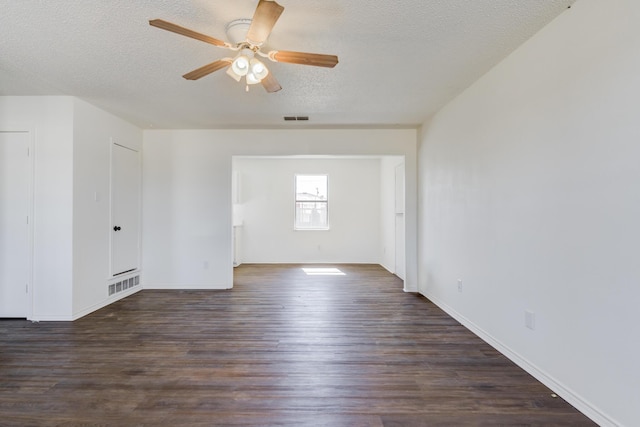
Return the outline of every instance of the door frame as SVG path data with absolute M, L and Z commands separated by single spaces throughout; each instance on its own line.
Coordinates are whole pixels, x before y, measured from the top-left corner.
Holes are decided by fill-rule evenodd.
M 27 201 L 27 273 L 26 277 L 27 295 L 26 319 L 30 320 L 34 318 L 34 298 L 35 290 L 33 278 L 34 274 L 34 225 L 35 221 L 34 216 L 35 159 L 35 138 L 36 132 L 34 128 L 29 126 L 20 126 L 13 124 L 11 125 L 0 122 L 0 133 L 25 133 L 28 135 L 27 142 L 28 153 L 27 170 L 27 184 L 28 188 Z
M 394 258 L 394 274 L 403 279 L 403 287 L 406 282 L 406 224 L 405 209 L 406 175 L 405 160 L 403 157 L 403 161 L 394 167 Z M 401 218 L 401 230 L 398 229 L 398 223 Z

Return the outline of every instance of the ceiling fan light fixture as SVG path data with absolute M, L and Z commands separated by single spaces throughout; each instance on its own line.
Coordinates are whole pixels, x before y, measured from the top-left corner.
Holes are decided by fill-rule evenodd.
M 233 70 L 237 75 L 241 76 L 245 76 L 249 72 L 250 68 L 250 62 L 253 58 L 253 52 L 249 49 L 243 49 L 236 57 L 233 61 L 231 66 Z
M 243 76 L 247 74 L 249 70 L 249 61 L 247 57 L 243 55 L 241 55 L 234 60 L 232 64 L 232 68 L 235 73 L 240 76 Z
M 235 73 L 232 66 L 228 66 L 227 69 L 226 74 L 238 82 L 241 80 L 242 76 L 239 75 Z
M 249 72 L 246 76 L 246 81 L 247 85 L 252 85 L 260 83 L 262 79 L 258 78 L 253 72 Z
M 250 73 L 252 74 L 260 81 L 268 75 L 269 71 L 265 65 L 261 61 L 256 58 L 252 58 L 250 62 Z

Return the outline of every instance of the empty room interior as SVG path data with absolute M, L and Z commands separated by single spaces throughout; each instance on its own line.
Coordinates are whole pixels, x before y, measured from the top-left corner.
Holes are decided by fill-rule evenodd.
M 0 424 L 12 425 L 575 425 L 640 426 L 637 307 L 640 302 L 640 167 L 640 2 L 633 0 L 412 0 L 404 2 L 317 0 L 10 1 L 0 0 Z

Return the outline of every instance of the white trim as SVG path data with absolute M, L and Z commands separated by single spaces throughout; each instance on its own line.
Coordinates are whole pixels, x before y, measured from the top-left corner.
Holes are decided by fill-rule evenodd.
M 136 293 L 142 290 L 142 286 L 135 286 L 134 288 L 130 288 L 126 290 L 113 295 L 107 299 L 91 306 L 74 313 L 70 319 L 60 319 L 63 320 L 69 320 L 74 321 L 96 311 L 109 305 L 117 301 L 127 297 Z M 56 319 L 45 319 L 48 320 L 58 320 Z
M 109 235 L 108 239 L 109 243 L 108 257 L 107 262 L 107 275 L 106 280 L 108 281 L 113 278 L 112 272 L 113 244 L 113 234 L 111 231 L 113 227 L 113 181 L 114 177 L 113 168 L 114 149 L 113 146 L 117 144 L 112 136 L 108 139 L 109 151 L 109 196 L 109 226 L 108 231 Z
M 565 386 L 549 374 L 522 356 L 481 328 L 469 319 L 436 297 L 428 294 L 428 292 L 420 291 L 420 293 L 484 341 L 493 347 L 535 378 L 557 394 L 570 404 L 599 425 L 614 427 L 622 425 L 596 407 L 571 389 Z
M 158 283 L 147 284 L 143 284 L 142 289 L 147 290 L 224 290 L 233 288 L 233 284 L 221 284 L 219 285 L 211 283 L 212 284 L 190 284 L 186 283 L 178 287 L 173 283 Z
M 27 275 L 28 289 L 28 296 L 27 319 L 33 318 L 34 312 L 34 295 L 35 293 L 33 275 L 34 277 L 34 238 L 35 216 L 35 209 L 34 205 L 35 195 L 35 164 L 36 152 L 35 148 L 36 132 L 35 128 L 29 131 L 29 168 L 28 172 L 29 176 L 29 192 L 28 213 L 29 217 L 28 236 L 28 271 Z
M 31 320 L 33 322 L 46 322 L 44 321 L 50 322 L 48 321 L 57 322 L 69 322 L 74 320 L 73 316 L 59 315 L 49 315 L 46 314 L 42 315 L 38 315 L 40 316 L 27 320 Z

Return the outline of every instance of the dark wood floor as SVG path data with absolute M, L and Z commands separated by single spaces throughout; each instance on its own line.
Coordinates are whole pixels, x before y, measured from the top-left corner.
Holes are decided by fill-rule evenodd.
M 225 291 L 143 291 L 72 323 L 0 320 L 0 425 L 264 425 L 327 426 L 592 425 L 584 416 L 501 355 L 421 296 L 403 293 L 401 281 L 378 266 L 340 265 L 346 276 L 306 276 L 297 265 L 245 265 L 235 269 L 235 288 Z

